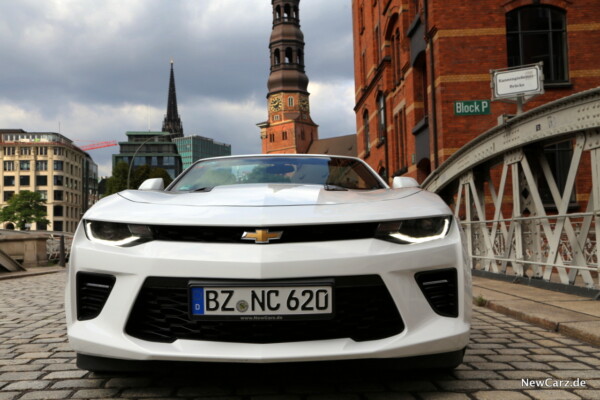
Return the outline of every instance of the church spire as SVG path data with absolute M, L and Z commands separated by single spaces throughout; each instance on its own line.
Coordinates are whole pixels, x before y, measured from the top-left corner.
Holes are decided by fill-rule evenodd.
M 272 0 L 273 12 L 273 26 L 270 39 L 271 71 L 268 81 L 268 89 L 270 94 L 282 91 L 293 91 L 307 93 L 308 79 L 304 70 L 304 36 L 300 28 L 299 7 L 300 0 Z
M 262 149 L 263 153 L 307 153 L 312 143 L 318 140 L 318 126 L 312 120 L 310 115 L 309 94 L 307 90 L 308 78 L 305 73 L 304 52 L 304 37 L 300 28 L 299 5 L 301 0 L 272 0 L 273 18 L 272 30 L 269 43 L 270 55 L 270 73 L 267 84 L 268 90 L 267 96 L 268 120 L 257 125 L 261 128 Z
M 169 132 L 174 135 L 171 137 L 183 137 L 183 129 L 181 121 L 178 113 L 176 93 L 175 87 L 174 70 L 174 62 L 172 58 L 171 60 L 170 77 L 168 99 L 167 112 L 164 119 L 163 123 L 162 132 Z

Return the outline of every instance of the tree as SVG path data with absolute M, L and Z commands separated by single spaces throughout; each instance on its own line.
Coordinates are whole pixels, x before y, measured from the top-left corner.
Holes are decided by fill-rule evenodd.
M 7 205 L 0 212 L 0 219 L 5 222 L 12 222 L 21 230 L 26 230 L 26 224 L 28 224 L 35 222 L 37 223 L 50 224 L 50 221 L 46 218 L 47 214 L 46 203 L 39 192 L 22 191 L 9 198 Z
M 141 165 L 141 166 L 134 168 L 130 177 L 130 188 L 136 188 L 147 179 L 154 178 L 163 178 L 166 187 L 172 180 L 168 173 L 163 168 L 153 167 L 146 165 Z M 127 178 L 129 171 L 129 165 L 124 162 L 119 162 L 113 170 L 113 175 L 108 180 L 105 196 L 127 189 Z

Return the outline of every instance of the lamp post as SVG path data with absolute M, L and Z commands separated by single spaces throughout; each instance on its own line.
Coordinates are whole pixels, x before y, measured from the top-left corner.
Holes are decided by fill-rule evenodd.
M 134 153 L 132 158 L 129 163 L 129 166 L 127 178 L 127 187 L 125 188 L 129 189 L 130 187 L 130 176 L 131 174 L 134 161 L 137 154 L 139 152 L 143 145 L 156 138 L 160 136 L 158 135 L 154 135 L 149 138 L 145 140 L 139 145 Z M 172 135 L 173 134 L 169 133 L 161 136 L 171 137 Z

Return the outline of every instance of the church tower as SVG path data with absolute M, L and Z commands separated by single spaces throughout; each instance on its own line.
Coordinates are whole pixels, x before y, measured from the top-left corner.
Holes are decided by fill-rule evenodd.
M 176 96 L 173 61 L 171 59 L 170 79 L 168 97 L 167 112 L 164 119 L 162 129 L 163 132 L 169 132 L 172 134 L 171 138 L 183 137 L 183 129 L 179 114 L 178 115 L 177 100 Z
M 318 126 L 312 120 L 310 116 L 309 93 L 307 92 L 308 80 L 304 70 L 304 37 L 300 28 L 299 7 L 300 0 L 272 0 L 273 16 L 273 26 L 270 41 L 270 72 L 268 83 L 267 105 L 269 120 L 257 125 L 261 128 L 262 153 L 307 153 L 312 142 L 318 139 Z

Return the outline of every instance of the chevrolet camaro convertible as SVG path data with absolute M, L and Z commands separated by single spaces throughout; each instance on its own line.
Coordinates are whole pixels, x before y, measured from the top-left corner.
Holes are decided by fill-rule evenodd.
M 339 360 L 386 359 L 413 367 L 453 368 L 461 363 L 469 335 L 471 307 L 470 267 L 459 225 L 446 204 L 436 195 L 420 189 L 414 179 L 397 177 L 391 189 L 367 164 L 356 158 L 314 155 L 258 155 L 215 158 L 197 161 L 165 189 L 160 179 L 147 180 L 136 190 L 127 190 L 104 198 L 85 213 L 74 237 L 66 295 L 68 335 L 80 368 L 99 371 L 147 366 L 156 361 L 267 363 Z

